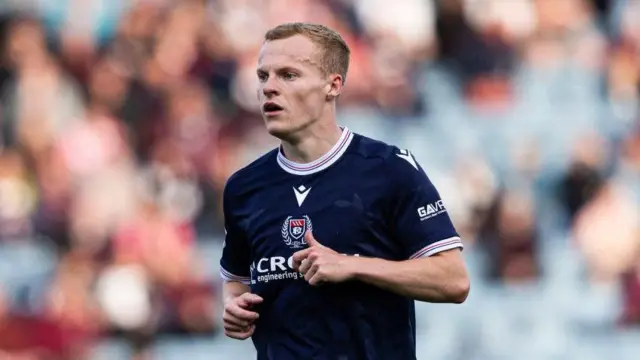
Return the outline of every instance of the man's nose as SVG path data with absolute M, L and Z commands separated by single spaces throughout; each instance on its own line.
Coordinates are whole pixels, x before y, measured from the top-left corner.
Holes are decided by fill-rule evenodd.
M 279 94 L 279 91 L 276 80 L 271 77 L 265 81 L 262 88 L 262 91 L 265 96 L 270 97 L 274 96 Z

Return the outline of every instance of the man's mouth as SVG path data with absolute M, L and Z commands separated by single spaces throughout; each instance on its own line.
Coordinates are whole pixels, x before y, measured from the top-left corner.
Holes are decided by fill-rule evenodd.
M 273 102 L 266 102 L 268 103 L 264 103 L 262 108 L 265 115 L 269 115 L 270 116 L 275 115 L 279 113 L 284 110 L 281 106 Z

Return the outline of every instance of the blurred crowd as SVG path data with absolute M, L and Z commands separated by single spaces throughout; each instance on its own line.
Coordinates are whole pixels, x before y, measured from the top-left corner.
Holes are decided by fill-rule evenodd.
M 0 359 L 94 359 L 96 346 L 105 339 L 124 339 L 135 359 L 170 357 L 152 349 L 168 337 L 204 338 L 224 345 L 197 352 L 180 347 L 175 358 L 239 359 L 218 333 L 220 303 L 217 264 L 222 240 L 220 195 L 228 175 L 278 143 L 263 130 L 256 94 L 255 63 L 265 30 L 285 21 L 309 21 L 325 24 L 341 33 L 353 51 L 346 91 L 340 100 L 340 122 L 356 132 L 410 148 L 435 183 L 467 245 L 466 253 L 474 279 L 470 301 L 457 312 L 466 327 L 445 332 L 447 319 L 434 318 L 428 308 L 419 307 L 419 318 L 424 318 L 425 349 L 433 359 L 524 358 L 514 343 L 497 345 L 499 336 L 513 336 L 529 323 L 508 324 L 535 306 L 564 324 L 530 330 L 542 336 L 552 328 L 582 339 L 603 339 L 604 349 L 616 339 L 584 330 L 589 318 L 601 332 L 622 336 L 640 323 L 640 0 L 269 0 L 6 0 L 0 6 Z M 533 359 L 577 351 L 556 339 Z M 478 319 L 479 333 L 465 333 L 479 313 L 492 314 L 490 304 L 502 309 L 489 320 Z M 526 294 L 527 301 L 513 305 L 514 294 Z M 564 315 L 584 308 L 585 314 Z M 581 306 L 600 301 L 605 305 Z

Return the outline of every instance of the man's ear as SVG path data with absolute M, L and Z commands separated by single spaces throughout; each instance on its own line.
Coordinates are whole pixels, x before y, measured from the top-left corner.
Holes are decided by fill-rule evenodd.
M 338 97 L 341 93 L 344 85 L 344 81 L 343 77 L 339 74 L 331 74 L 329 77 L 329 83 L 327 86 L 327 99 L 334 99 Z

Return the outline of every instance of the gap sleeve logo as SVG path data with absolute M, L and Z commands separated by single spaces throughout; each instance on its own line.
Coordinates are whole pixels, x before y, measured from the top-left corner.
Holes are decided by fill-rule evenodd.
M 431 218 L 446 212 L 446 209 L 442 200 L 439 200 L 421 207 L 416 210 L 421 221 L 423 221 Z

